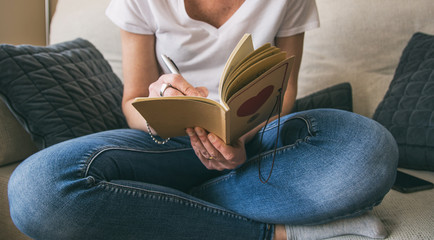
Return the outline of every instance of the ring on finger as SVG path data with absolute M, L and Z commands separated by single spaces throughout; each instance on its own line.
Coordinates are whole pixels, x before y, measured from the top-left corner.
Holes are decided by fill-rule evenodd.
M 217 159 L 215 157 L 211 156 L 206 159 L 209 161 L 211 161 Z
M 163 97 L 164 95 L 164 93 L 167 89 L 168 88 L 173 86 L 169 83 L 163 83 L 161 86 L 159 94 L 160 94 L 160 97 Z

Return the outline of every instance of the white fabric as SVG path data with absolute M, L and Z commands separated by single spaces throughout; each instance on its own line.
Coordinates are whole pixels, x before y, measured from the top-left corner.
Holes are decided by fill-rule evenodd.
M 211 99 L 218 100 L 218 85 L 223 68 L 226 61 L 235 46 L 245 33 L 252 33 L 255 48 L 269 42 L 273 43 L 276 36 L 290 36 L 318 26 L 319 24 L 315 1 L 297 0 L 288 1 L 284 0 L 273 0 L 269 1 L 257 0 L 247 0 L 225 24 L 218 28 L 201 21 L 195 20 L 189 17 L 186 11 L 183 0 L 160 0 L 156 1 L 130 0 L 113 0 L 107 9 L 106 13 L 109 18 L 121 28 L 127 31 L 140 34 L 156 34 L 156 51 L 157 57 L 164 53 L 174 60 L 184 77 L 194 86 L 206 86 L 209 90 Z M 159 65 L 164 66 L 162 60 L 158 57 Z

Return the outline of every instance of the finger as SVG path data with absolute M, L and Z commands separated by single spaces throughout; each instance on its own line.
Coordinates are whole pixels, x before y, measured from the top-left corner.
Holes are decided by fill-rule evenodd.
M 164 82 L 172 85 L 172 87 L 179 91 L 184 95 L 189 96 L 202 96 L 203 93 L 199 90 L 197 89 L 185 80 L 181 75 L 177 74 L 165 74 Z
M 208 139 L 208 134 L 204 129 L 199 127 L 195 127 L 194 129 L 202 145 L 208 153 L 209 157 L 212 157 L 214 161 L 215 160 L 222 162 L 224 162 L 224 160 L 223 158 L 216 148 L 212 145 Z
M 193 148 L 195 152 L 196 155 L 205 167 L 210 170 L 214 169 L 211 162 L 206 159 L 199 151 Z
M 197 156 L 201 161 L 207 168 L 210 164 L 207 158 L 209 158 L 209 155 L 205 148 L 203 146 L 200 140 L 193 129 L 191 128 L 187 128 L 186 131 L 190 139 L 191 145 Z
M 178 89 L 173 86 L 169 86 L 171 87 L 167 87 L 165 91 L 164 89 L 163 96 L 183 96 L 187 95 L 183 93 Z M 200 96 L 202 97 L 206 97 L 208 96 L 208 92 L 207 88 L 203 87 L 199 87 L 195 89 L 200 92 Z
M 168 96 L 168 94 L 175 96 L 180 95 L 184 95 L 180 92 L 176 94 L 176 89 L 171 90 L 171 85 L 169 82 L 172 80 L 169 80 L 175 76 L 174 74 L 166 74 L 164 75 L 160 76 L 158 80 L 154 82 L 149 85 L 149 97 L 161 97 L 161 91 L 163 91 L 163 96 Z M 164 89 L 162 89 L 164 84 L 167 87 Z
M 209 92 L 207 88 L 205 87 L 197 87 L 196 89 L 201 92 L 203 98 L 204 97 L 208 97 Z
M 231 152 L 227 154 L 226 155 L 231 157 L 232 158 L 227 158 L 220 153 L 218 149 L 216 149 L 209 139 L 209 135 L 204 129 L 197 127 L 196 126 L 195 131 L 199 138 L 201 142 L 203 147 L 205 148 L 208 153 L 210 157 L 206 159 L 211 162 L 213 166 L 213 168 L 218 170 L 231 169 L 239 165 L 234 162 L 233 152 L 224 148 L 231 148 L 231 147 L 225 144 L 222 140 L 213 134 L 213 136 L 215 136 L 215 141 L 222 142 L 220 143 L 221 149 L 225 149 L 225 153 L 226 152 Z
M 239 140 L 232 146 L 231 145 L 227 145 L 224 141 L 214 134 L 212 133 L 211 133 L 207 135 L 210 142 L 216 150 L 220 153 L 222 157 L 226 160 L 225 165 L 228 169 L 231 169 L 241 164 L 245 161 L 245 151 L 243 143 Z
M 209 142 L 213 147 L 215 149 L 221 154 L 223 158 L 227 160 L 231 160 L 234 158 L 233 153 L 234 152 L 231 146 L 230 145 L 226 145 L 223 141 L 214 134 L 210 133 L 211 134 L 208 134 L 207 138 Z
M 163 97 L 176 96 L 185 96 L 182 92 L 177 89 L 173 87 L 167 87 L 165 91 L 164 89 L 163 96 Z
M 225 169 L 226 169 L 226 167 L 216 160 L 209 160 L 210 155 L 206 150 L 202 144 L 202 143 L 193 128 L 187 128 L 186 131 L 190 138 L 191 144 L 197 156 L 202 163 L 207 169 L 212 170 L 216 170 L 221 171 Z

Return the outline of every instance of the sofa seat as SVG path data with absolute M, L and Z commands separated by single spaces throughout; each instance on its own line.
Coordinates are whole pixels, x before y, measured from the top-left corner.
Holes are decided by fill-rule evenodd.
M 374 214 L 380 218 L 384 224 L 389 234 L 387 239 L 395 240 L 430 240 L 434 238 L 434 206 L 433 202 L 434 198 L 434 189 L 411 193 L 402 193 L 392 190 L 386 195 L 382 203 L 373 210 Z M 432 182 L 434 182 L 434 173 L 426 171 L 419 171 L 399 168 L 399 170 Z M 343 236 L 332 239 L 365 240 L 368 238 L 352 236 Z

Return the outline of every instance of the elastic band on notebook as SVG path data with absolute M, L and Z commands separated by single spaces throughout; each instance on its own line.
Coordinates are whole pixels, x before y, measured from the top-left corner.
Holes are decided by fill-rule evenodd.
M 277 97 L 276 102 L 272 109 L 263 129 L 260 140 L 260 145 L 262 145 L 263 136 L 268 123 L 272 115 L 275 110 L 277 104 L 278 110 L 278 122 L 276 138 L 273 155 L 272 165 L 267 178 L 266 179 L 262 176 L 261 169 L 261 154 L 259 154 L 258 169 L 258 173 L 260 181 L 265 184 L 268 182 L 271 177 L 271 176 L 274 166 L 275 159 L 279 137 L 280 126 L 281 108 L 282 96 L 281 89 L 279 89 L 279 93 Z

